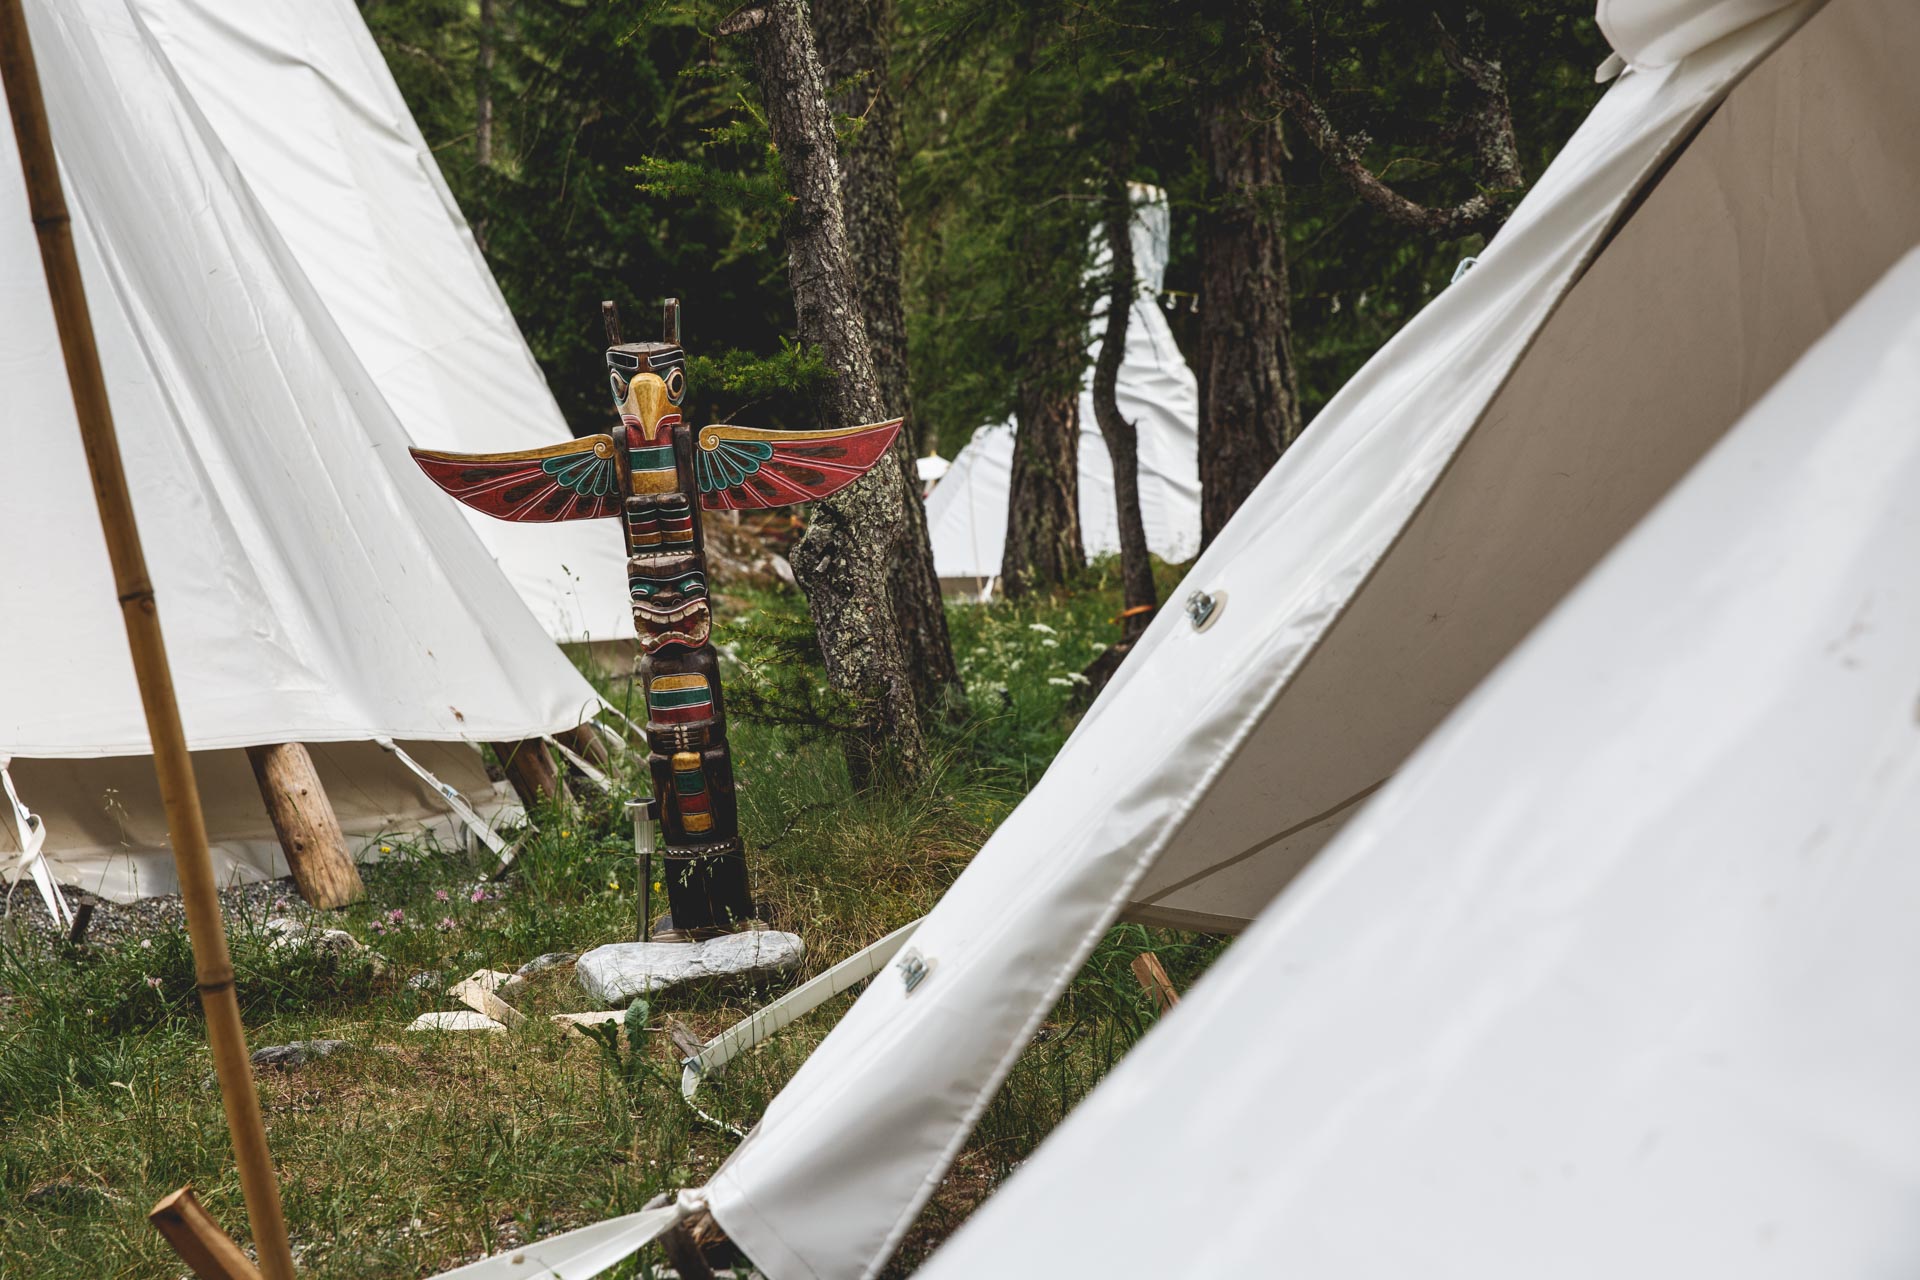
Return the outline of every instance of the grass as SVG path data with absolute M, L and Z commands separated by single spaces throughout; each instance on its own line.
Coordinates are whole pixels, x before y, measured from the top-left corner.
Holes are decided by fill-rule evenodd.
M 387 860 L 364 869 L 369 899 L 325 920 L 367 943 L 369 953 L 342 958 L 270 945 L 263 918 L 228 918 L 250 1044 L 335 1037 L 355 1048 L 295 1069 L 259 1071 L 258 1086 L 303 1276 L 338 1278 L 423 1276 L 514 1243 L 639 1208 L 657 1192 L 703 1182 L 735 1143 L 681 1104 L 668 1018 L 705 1038 L 795 983 L 925 912 L 1044 769 L 1087 701 L 1076 675 L 1117 632 L 1118 574 L 1102 565 L 1051 599 L 952 611 L 953 640 L 971 693 L 968 714 L 941 739 L 937 766 L 921 784 L 853 791 L 832 732 L 739 718 L 731 726 L 754 883 L 782 926 L 803 934 L 810 948 L 805 970 L 773 988 L 738 985 L 660 993 L 633 1053 L 561 1032 L 544 1015 L 589 1007 L 566 969 L 545 972 L 511 995 L 529 1023 L 506 1036 L 405 1033 L 418 1012 L 458 1007 L 442 989 L 478 967 L 512 969 L 544 951 L 575 951 L 633 937 L 637 900 L 630 832 L 615 801 L 592 795 L 540 814 L 512 877 L 483 886 L 458 852 L 397 842 Z M 246 1222 L 194 993 L 190 947 L 179 930 L 79 952 L 35 938 L 0 945 L 0 1276 L 177 1277 L 184 1270 L 143 1219 L 155 1199 L 185 1182 L 242 1239 Z M 1036 1144 L 1152 1021 L 1152 1006 L 1126 969 L 1134 954 L 1154 948 L 1183 987 L 1218 951 L 1216 940 L 1125 926 L 1111 932 L 999 1094 L 955 1170 L 892 1266 L 904 1275 Z M 701 1095 L 710 1112 L 749 1125 L 850 1002 L 845 996 L 742 1059 Z M 769 626 L 799 609 L 792 595 L 737 596 L 724 636 L 751 668 Z M 441 975 L 425 992 L 406 983 L 421 971 Z M 614 1274 L 649 1275 L 644 1256 Z M 784 662 L 781 679 L 818 676 Z M 642 762 L 617 762 L 628 780 Z

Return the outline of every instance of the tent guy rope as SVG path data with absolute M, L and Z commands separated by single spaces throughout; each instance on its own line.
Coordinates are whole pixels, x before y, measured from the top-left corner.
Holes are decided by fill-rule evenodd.
M 136 524 L 84 291 L 47 114 L 21 0 L 0 0 L 0 69 L 23 168 L 31 212 L 146 719 L 192 945 L 209 1038 L 261 1271 L 270 1280 L 292 1280 L 294 1273 L 289 1241 L 249 1062 L 200 805 L 151 586 Z

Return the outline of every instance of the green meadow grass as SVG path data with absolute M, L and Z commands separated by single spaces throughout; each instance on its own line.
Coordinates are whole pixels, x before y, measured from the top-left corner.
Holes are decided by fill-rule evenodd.
M 545 1015 L 591 1007 L 566 968 L 541 974 L 508 995 L 530 1020 L 507 1035 L 405 1033 L 406 1024 L 425 1010 L 459 1008 L 443 988 L 479 967 L 511 970 L 545 951 L 577 951 L 635 936 L 638 885 L 629 829 L 617 801 L 576 786 L 576 800 L 538 814 L 512 874 L 499 884 L 476 884 L 477 866 L 456 851 L 397 843 L 384 861 L 364 868 L 368 900 L 326 918 L 367 943 L 385 964 L 269 947 L 260 919 L 227 918 L 250 1045 L 333 1037 L 356 1047 L 292 1070 L 260 1070 L 256 1080 L 303 1276 L 338 1278 L 423 1276 L 508 1245 L 639 1208 L 656 1193 L 703 1182 L 737 1140 L 697 1119 L 681 1102 L 669 1018 L 704 1039 L 796 983 L 926 912 L 1046 767 L 1087 702 L 1076 675 L 1117 632 L 1118 574 L 1106 564 L 1052 598 L 949 611 L 970 699 L 939 740 L 938 766 L 919 784 L 852 789 L 831 727 L 734 717 L 732 738 L 755 891 L 809 946 L 804 970 L 769 986 L 734 985 L 660 993 L 635 1052 L 562 1032 Z M 246 1221 L 194 991 L 191 950 L 175 929 L 77 952 L 30 936 L 0 944 L 0 1277 L 177 1277 L 185 1271 L 144 1219 L 154 1201 L 184 1183 L 243 1241 Z M 1125 926 L 1112 930 L 1024 1056 L 893 1266 L 907 1273 L 1058 1121 L 1151 1022 L 1154 1010 L 1126 967 L 1139 950 L 1155 949 L 1183 988 L 1219 951 L 1218 940 Z M 767 685 L 775 702 L 821 677 L 782 648 L 777 632 L 804 610 L 791 592 L 735 595 L 721 637 L 742 659 L 727 688 Z M 739 1060 L 700 1095 L 710 1113 L 748 1127 L 853 998 L 837 1000 Z M 644 761 L 617 759 L 618 791 L 630 788 Z M 418 971 L 442 975 L 426 992 L 405 984 Z M 614 1274 L 650 1275 L 645 1255 Z

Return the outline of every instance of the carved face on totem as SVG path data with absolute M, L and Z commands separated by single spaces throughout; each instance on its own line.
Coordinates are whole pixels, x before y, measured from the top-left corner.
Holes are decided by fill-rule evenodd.
M 712 628 L 705 571 L 695 541 L 693 505 L 685 488 L 673 428 L 681 424 L 679 406 L 685 395 L 684 353 L 676 343 L 618 345 L 607 352 L 610 385 L 621 414 L 631 480 L 626 510 L 630 556 L 628 568 L 630 595 L 638 635 L 647 653 L 669 646 L 697 648 L 707 643 Z

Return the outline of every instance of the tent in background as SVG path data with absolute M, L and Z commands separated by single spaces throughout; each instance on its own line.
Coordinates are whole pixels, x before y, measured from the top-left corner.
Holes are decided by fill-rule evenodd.
M 911 990 L 891 971 L 870 984 L 703 1192 L 716 1221 L 774 1279 L 872 1274 L 886 1262 L 1058 994 L 1117 916 L 1224 931 L 1244 927 L 1394 772 L 1434 727 L 1920 235 L 1920 10 L 1902 0 L 1802 0 L 1764 14 L 1665 65 L 1633 60 L 1468 274 L 1429 305 L 1333 399 L 1190 572 L 1181 592 L 1210 592 L 1218 605 L 1204 631 L 1171 610 L 1160 615 L 1031 794 L 1002 825 L 911 939 L 928 975 Z M 1697 30 L 1708 0 L 1667 0 L 1667 34 Z
M 89 301 L 189 739 L 201 774 L 218 872 L 251 879 L 283 869 L 252 779 L 235 748 L 293 741 L 310 743 L 344 827 L 365 834 L 446 812 L 439 793 L 373 744 L 392 740 L 477 802 L 496 797 L 467 742 L 525 739 L 578 724 L 599 701 L 535 620 L 457 511 L 417 473 L 392 410 L 182 88 L 137 12 L 118 0 L 27 4 Z M 0 141 L 0 372 L 10 487 L 0 511 L 0 593 L 11 605 L 0 639 L 0 765 L 20 803 L 0 819 L 0 863 L 17 880 L 37 843 L 59 878 L 114 898 L 168 891 L 174 886 L 146 758 L 148 742 L 10 131 Z M 37 835 L 23 811 L 44 819 Z
M 1542 1277 L 1899 1275 L 1919 1270 L 1920 1034 L 1909 1012 L 1920 1000 L 1920 578 L 1920 252 L 1914 252 L 1858 303 L 1417 754 L 1405 769 L 920 1274 L 930 1280 L 1012 1274 Z
M 1200 491 L 1197 467 L 1197 386 L 1154 299 L 1162 286 L 1169 251 L 1170 217 L 1165 194 L 1152 187 L 1133 186 L 1135 213 L 1131 231 L 1138 293 L 1129 320 L 1125 355 L 1117 379 L 1117 397 L 1121 411 L 1138 429 L 1141 511 L 1150 551 L 1167 562 L 1182 563 L 1198 553 L 1200 540 Z M 1002 572 L 1015 427 L 1009 422 L 980 427 L 927 497 L 927 518 L 937 574 L 948 593 L 981 599 Z M 1089 558 L 1120 551 L 1112 462 L 1094 416 L 1089 382 L 1100 344 L 1096 341 L 1088 353 L 1089 370 L 1079 405 L 1078 478 L 1083 547 Z M 1104 318 L 1095 319 L 1095 330 L 1104 330 Z M 1104 249 L 1097 270 L 1104 270 Z
M 130 0 L 190 96 L 413 443 L 425 448 L 477 452 L 533 448 L 570 439 L 567 426 L 441 173 L 353 0 L 250 0 L 245 5 L 199 0 Z M 499 522 L 462 507 L 462 511 L 548 634 L 561 641 L 631 640 L 624 546 L 615 521 L 595 521 L 536 527 Z M 601 318 L 590 312 L 579 320 L 597 333 Z

